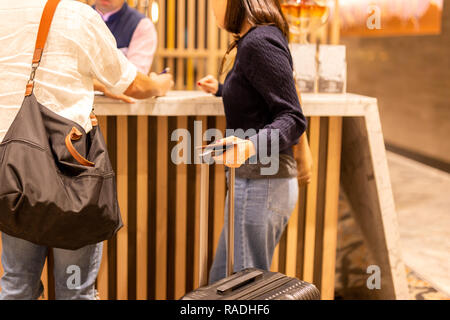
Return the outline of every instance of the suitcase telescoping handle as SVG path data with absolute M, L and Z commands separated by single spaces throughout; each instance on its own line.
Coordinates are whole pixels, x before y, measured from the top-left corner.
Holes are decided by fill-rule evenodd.
M 199 253 L 199 287 L 203 286 L 207 284 L 208 271 L 207 266 L 208 244 L 208 210 L 209 188 L 209 164 L 201 162 L 200 167 L 201 165 L 200 190 L 200 207 L 199 246 L 200 244 Z M 226 275 L 229 276 L 233 273 L 234 263 L 234 197 L 235 175 L 235 168 L 229 168 L 228 199 L 228 221 L 226 242 L 227 252 L 227 260 Z
M 234 202 L 235 193 L 234 195 L 235 177 L 235 168 L 230 168 L 229 173 L 229 182 L 228 189 L 229 193 L 228 202 L 228 221 L 227 242 L 226 240 L 227 246 L 227 262 L 226 275 L 227 277 L 232 275 L 234 266 L 234 211 L 235 207 Z
M 199 288 L 207 284 L 208 271 L 207 268 L 208 242 L 208 210 L 209 188 L 209 163 L 200 163 L 201 170 L 200 183 L 200 214 L 199 237 Z

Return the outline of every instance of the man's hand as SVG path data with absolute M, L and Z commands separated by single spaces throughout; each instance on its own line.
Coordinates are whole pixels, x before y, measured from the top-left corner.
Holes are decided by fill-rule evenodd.
M 130 96 L 137 99 L 144 99 L 157 96 L 164 96 L 174 85 L 173 76 L 169 73 L 160 74 L 152 73 L 148 76 L 138 72 L 136 78 L 126 90 L 124 93 L 125 95 Z
M 111 93 L 110 91 L 106 90 L 104 92 L 105 96 L 110 98 L 122 101 L 126 103 L 132 104 L 136 102 L 130 97 L 124 94 L 116 95 Z
M 153 72 L 148 76 L 157 84 L 159 92 L 155 95 L 158 96 L 164 96 L 174 85 L 173 77 L 171 73 L 157 74 Z
M 98 81 L 97 79 L 93 79 L 94 86 L 94 90 L 97 91 L 103 92 L 105 96 L 110 98 L 120 100 L 124 102 L 132 104 L 136 102 L 130 97 L 124 94 L 121 94 L 117 95 L 112 93 L 108 90 L 107 90 L 105 86 Z

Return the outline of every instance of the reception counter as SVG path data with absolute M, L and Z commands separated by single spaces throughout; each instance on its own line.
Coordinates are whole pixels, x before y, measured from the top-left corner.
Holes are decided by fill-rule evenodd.
M 207 143 L 202 138 L 203 132 L 210 128 L 226 129 L 222 99 L 200 92 L 174 91 L 164 97 L 139 101 L 130 105 L 103 97 L 96 97 L 94 110 L 106 139 L 112 164 L 117 174 L 118 194 L 124 226 L 113 239 L 105 242 L 101 269 L 97 281 L 100 299 L 176 299 L 198 286 L 199 222 L 200 169 L 198 164 L 175 164 L 171 159 L 184 156 L 195 161 L 197 156 L 194 146 Z M 308 136 L 314 160 L 313 179 L 309 185 L 300 187 L 299 200 L 274 256 L 272 269 L 313 283 L 319 288 L 323 299 L 333 299 L 337 232 L 337 222 L 339 187 L 343 188 L 351 204 L 355 219 L 364 234 L 366 243 L 381 272 L 381 286 L 378 297 L 388 299 L 408 299 L 405 269 L 399 251 L 397 222 L 376 99 L 352 94 L 335 95 L 327 94 L 303 94 L 303 112 L 308 118 Z M 210 172 L 208 235 L 209 265 L 212 261 L 223 223 L 226 186 L 223 165 L 213 165 Z M 180 142 L 179 136 L 172 133 L 177 129 L 186 129 L 191 135 L 188 154 L 173 153 L 174 147 Z M 53 298 L 51 269 L 52 259 L 50 255 L 43 274 L 47 297 Z

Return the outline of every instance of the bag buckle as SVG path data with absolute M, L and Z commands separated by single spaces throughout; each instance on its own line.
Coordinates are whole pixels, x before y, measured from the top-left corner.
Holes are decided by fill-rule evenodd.
M 30 82 L 34 82 L 34 78 L 35 78 L 36 71 L 39 65 L 39 62 L 36 62 L 32 63 L 32 70 L 30 74 L 30 77 L 28 81 L 28 85 Z

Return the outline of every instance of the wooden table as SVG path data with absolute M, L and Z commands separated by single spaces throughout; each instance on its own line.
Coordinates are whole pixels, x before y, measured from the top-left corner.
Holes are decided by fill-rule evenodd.
M 194 145 L 202 144 L 202 133 L 209 128 L 226 129 L 222 100 L 200 92 L 174 91 L 164 97 L 139 101 L 130 105 L 102 97 L 95 97 L 95 111 L 107 141 L 111 160 L 117 174 L 119 201 L 125 225 L 114 238 L 105 243 L 102 264 L 97 283 L 101 299 L 177 299 L 198 285 L 198 232 L 200 172 L 198 164 L 175 164 L 170 160 L 173 147 L 180 142 L 172 134 L 176 128 L 185 128 L 192 134 L 191 155 L 195 158 Z M 381 270 L 381 282 L 380 297 L 387 299 L 409 299 L 405 271 L 400 252 L 397 222 L 376 99 L 353 94 L 304 94 L 302 108 L 309 121 L 308 134 L 315 164 L 312 182 L 299 190 L 299 201 L 274 256 L 272 269 L 312 282 L 320 289 L 323 299 L 333 299 L 334 293 L 338 200 L 340 182 L 349 198 L 355 217 L 364 234 L 367 245 Z M 210 172 L 209 209 L 209 239 L 210 265 L 223 223 L 226 186 L 223 165 L 214 165 Z M 44 284 L 52 283 L 51 256 L 43 274 Z M 52 299 L 52 291 L 46 287 L 47 296 Z

